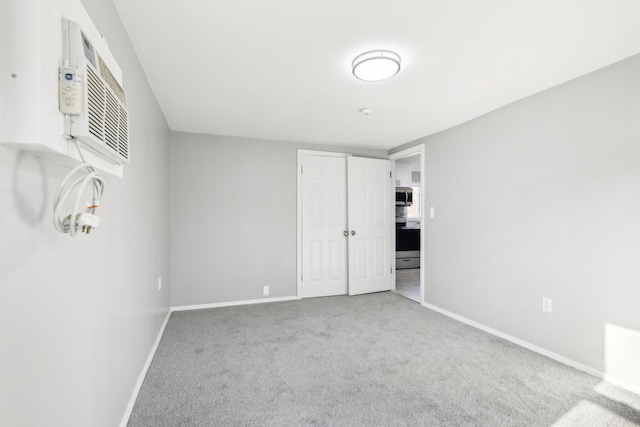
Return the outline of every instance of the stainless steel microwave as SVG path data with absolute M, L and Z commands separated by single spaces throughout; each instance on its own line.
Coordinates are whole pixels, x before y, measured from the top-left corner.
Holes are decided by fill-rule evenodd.
M 412 187 L 396 187 L 396 206 L 412 206 Z

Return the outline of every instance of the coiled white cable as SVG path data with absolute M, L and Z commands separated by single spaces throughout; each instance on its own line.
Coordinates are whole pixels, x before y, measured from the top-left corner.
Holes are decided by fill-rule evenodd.
M 62 181 L 57 191 L 54 201 L 54 225 L 57 230 L 62 233 L 68 233 L 71 237 L 75 236 L 77 230 L 81 225 L 83 230 L 89 231 L 92 227 L 79 224 L 78 220 L 81 215 L 79 211 L 80 200 L 87 185 L 91 182 L 93 185 L 93 198 L 92 203 L 88 205 L 84 213 L 89 215 L 97 221 L 100 219 L 94 216 L 96 207 L 99 207 L 100 201 L 105 188 L 105 182 L 94 166 L 87 162 L 82 154 L 79 141 L 75 138 L 74 141 L 79 155 L 83 163 L 73 168 L 65 177 Z M 63 218 L 60 218 L 60 210 L 71 193 L 77 187 L 77 192 L 71 214 Z M 71 181 L 71 178 L 84 168 L 88 169 L 85 175 Z

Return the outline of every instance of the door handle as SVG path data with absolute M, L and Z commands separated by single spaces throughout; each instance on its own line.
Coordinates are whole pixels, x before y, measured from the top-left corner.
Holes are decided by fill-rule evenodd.
M 352 237 L 353 236 L 357 234 L 356 233 L 353 229 L 351 232 Z
M 349 233 L 346 229 L 344 232 L 343 230 L 343 234 L 346 238 L 349 234 Z

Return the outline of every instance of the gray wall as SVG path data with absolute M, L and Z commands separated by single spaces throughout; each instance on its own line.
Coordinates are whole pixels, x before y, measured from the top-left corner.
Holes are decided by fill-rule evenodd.
M 621 355 L 633 359 L 636 372 L 614 373 L 640 386 L 637 363 L 640 358 L 640 309 L 640 126 L 640 55 L 517 102 L 457 127 L 398 148 L 394 152 L 419 143 L 425 143 L 426 205 L 435 207 L 435 218 L 426 220 L 426 302 L 545 348 L 602 371 L 606 361 Z M 625 328 L 630 341 L 625 345 L 605 345 L 607 324 Z M 541 311 L 541 297 L 553 298 L 553 315 Z
M 131 164 L 126 167 L 124 180 L 108 176 L 106 190 L 99 213 L 103 224 L 90 235 L 72 239 L 55 231 L 52 224 L 53 195 L 68 169 L 0 145 L 0 343 L 0 426 L 115 426 L 119 424 L 136 382 L 169 308 L 169 192 L 168 127 L 112 3 L 104 0 L 84 0 L 84 4 L 97 26 L 107 38 L 111 49 L 122 68 L 131 116 Z M 163 291 L 157 289 L 157 276 L 164 278 Z
M 346 152 L 369 157 L 387 157 L 384 151 L 321 146 L 218 136 L 171 132 L 171 236 L 172 258 L 172 306 L 179 306 L 296 296 L 296 240 L 297 148 Z M 270 286 L 270 297 L 263 297 L 263 286 Z

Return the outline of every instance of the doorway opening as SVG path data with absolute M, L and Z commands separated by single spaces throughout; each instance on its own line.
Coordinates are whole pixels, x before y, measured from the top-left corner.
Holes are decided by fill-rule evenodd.
M 424 261 L 424 201 L 423 144 L 412 149 L 404 150 L 389 157 L 394 163 L 396 195 L 395 200 L 395 250 L 394 257 L 395 273 L 393 280 L 392 289 L 397 293 L 420 304 L 424 303 L 424 273 L 423 269 Z

